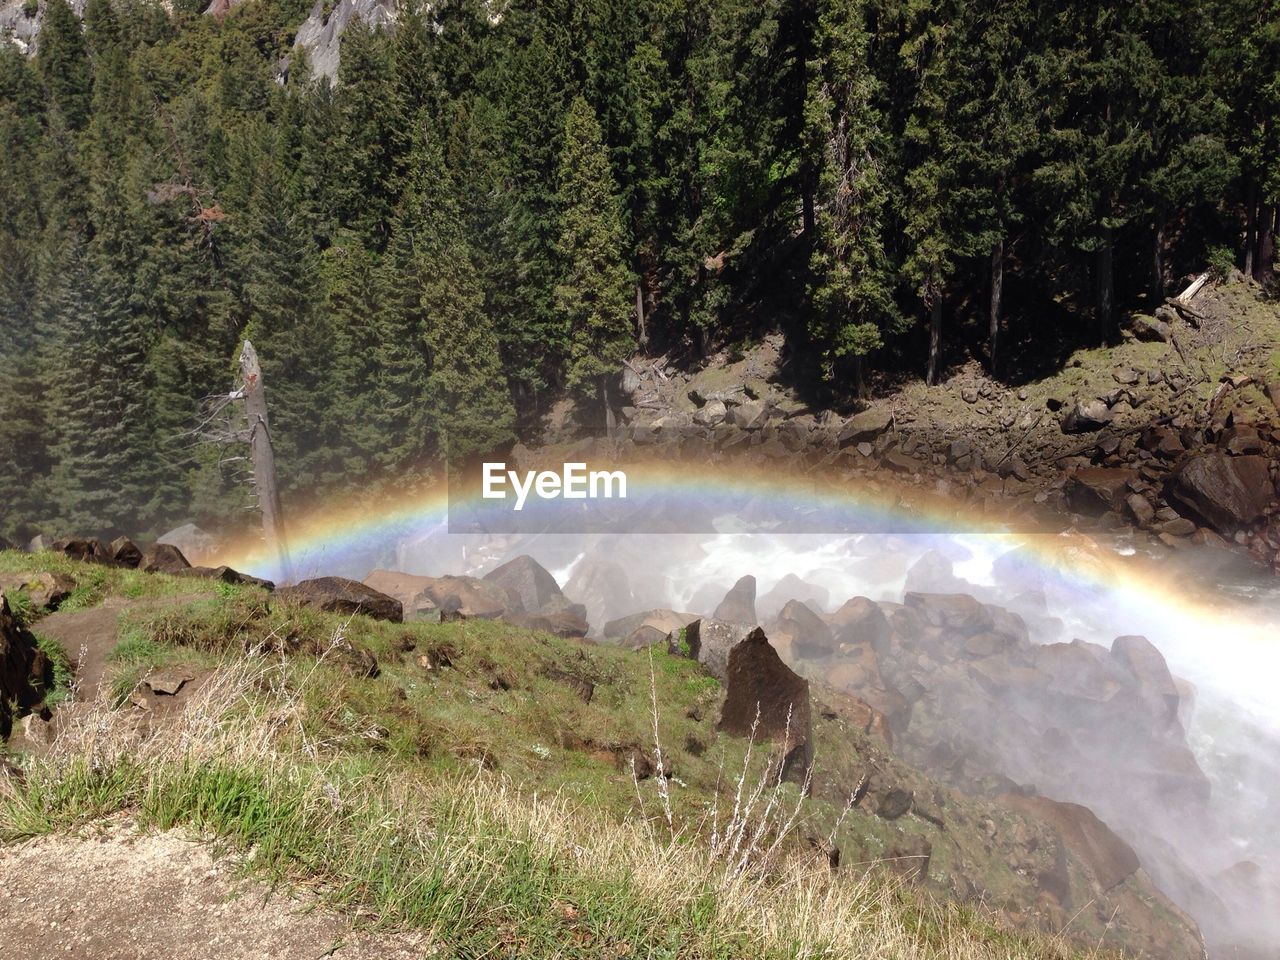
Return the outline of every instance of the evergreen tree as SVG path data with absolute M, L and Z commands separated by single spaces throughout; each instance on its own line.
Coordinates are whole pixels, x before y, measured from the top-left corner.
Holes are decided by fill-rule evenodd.
M 566 381 L 570 389 L 597 388 L 608 415 L 606 379 L 618 371 L 623 359 L 635 349 L 631 302 L 632 280 L 625 257 L 626 244 L 613 177 L 594 110 L 582 97 L 576 97 L 566 115 L 559 181 L 560 227 L 556 252 L 563 266 L 562 280 L 556 288 L 556 305 L 562 317 L 570 347 Z
M 46 0 L 41 28 L 38 64 L 53 105 L 61 114 L 68 128 L 75 132 L 82 129 L 89 119 L 92 93 L 92 79 L 89 60 L 80 22 L 65 0 Z

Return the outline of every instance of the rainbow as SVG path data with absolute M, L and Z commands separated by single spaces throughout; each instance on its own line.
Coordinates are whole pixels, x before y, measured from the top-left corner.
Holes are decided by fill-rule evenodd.
M 647 505 L 643 515 L 620 514 L 620 524 L 606 532 L 701 533 L 708 536 L 783 537 L 791 533 L 847 535 L 865 533 L 960 540 L 995 556 L 1015 550 L 1031 575 L 1053 581 L 1059 595 L 1072 596 L 1112 633 L 1144 633 L 1161 647 L 1173 667 L 1199 684 L 1210 682 L 1280 722 L 1280 702 L 1271 694 L 1275 676 L 1280 676 L 1280 645 L 1276 641 L 1280 612 L 1268 599 L 1247 604 L 1216 590 L 1210 578 L 1170 573 L 1169 564 L 1139 555 L 1124 556 L 1084 535 L 1028 525 L 1026 516 L 1008 515 L 937 493 L 926 493 L 882 475 L 862 480 L 827 479 L 780 469 L 706 463 L 642 462 L 626 466 L 629 501 Z M 288 533 L 293 570 L 297 578 L 332 573 L 361 577 L 372 567 L 400 567 L 396 544 L 453 537 L 469 518 L 498 516 L 473 492 L 449 497 L 447 489 L 437 488 L 370 507 L 360 504 L 322 504 L 290 519 Z M 247 537 L 226 545 L 214 560 L 257 575 L 280 579 L 280 564 L 259 538 Z M 744 516 L 749 521 L 734 527 L 732 518 Z M 428 571 L 436 574 L 465 572 L 453 569 Z M 1101 633 L 1085 639 L 1110 640 Z M 677 521 L 664 523 L 673 510 Z

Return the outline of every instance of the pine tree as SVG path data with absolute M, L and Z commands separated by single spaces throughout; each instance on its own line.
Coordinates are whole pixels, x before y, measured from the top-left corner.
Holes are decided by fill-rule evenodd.
M 570 346 L 566 382 L 569 389 L 597 388 L 607 416 L 606 379 L 619 371 L 622 360 L 635 349 L 631 302 L 632 280 L 625 256 L 626 243 L 612 174 L 594 109 L 581 97 L 575 98 L 566 115 L 559 181 L 560 229 L 556 250 L 563 270 L 561 283 L 556 287 L 556 301 Z
M 89 119 L 92 93 L 92 80 L 88 55 L 79 20 L 65 0 L 47 0 L 41 29 L 38 65 L 54 106 L 60 112 L 68 127 L 75 132 L 82 129 Z

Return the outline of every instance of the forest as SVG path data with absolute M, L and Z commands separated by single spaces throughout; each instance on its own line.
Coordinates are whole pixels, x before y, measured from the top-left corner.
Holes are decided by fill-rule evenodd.
M 429 484 L 441 455 L 488 451 L 529 435 L 557 398 L 608 399 L 624 359 L 644 351 L 694 365 L 716 348 L 783 331 L 797 388 L 819 403 L 847 402 L 913 377 L 937 383 L 958 360 L 976 357 L 995 377 L 1019 378 L 1077 345 L 1113 342 L 1125 313 L 1158 305 L 1194 272 L 1240 270 L 1273 285 L 1280 198 L 1280 0 L 1064 0 L 478 0 L 402 1 L 389 30 L 349 24 L 335 81 L 314 73 L 293 35 L 310 10 L 301 0 L 249 0 L 215 17 L 197 0 L 86 0 L 82 20 L 64 0 L 27 0 L 43 19 L 35 55 L 0 42 L 0 535 L 151 533 L 190 518 L 211 526 L 241 522 L 247 503 L 243 464 L 199 437 L 209 397 L 232 390 L 239 342 L 250 337 L 262 359 L 284 496 L 377 502 Z

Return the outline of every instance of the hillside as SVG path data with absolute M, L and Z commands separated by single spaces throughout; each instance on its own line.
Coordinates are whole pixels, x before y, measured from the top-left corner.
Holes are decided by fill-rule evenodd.
M 820 685 L 812 688 L 812 776 L 807 786 L 776 778 L 775 747 L 722 731 L 726 690 L 702 665 L 662 646 L 640 649 L 574 640 L 485 620 L 400 624 L 324 613 L 251 587 L 121 569 L 44 554 L 3 553 L 0 569 L 32 580 L 63 577 L 56 613 L 40 614 L 37 588 L 6 589 L 6 643 L 28 635 L 8 619 L 10 606 L 28 621 L 46 658 L 44 702 L 14 728 L 0 778 L 0 836 L 8 845 L 36 836 L 91 836 L 103 824 L 112 844 L 132 835 L 198 837 L 283 890 L 302 887 L 360 927 L 423 934 L 455 955 L 736 957 L 743 956 L 1037 957 L 1086 955 L 1100 943 L 1163 957 L 1199 957 L 1199 937 L 1145 877 L 1070 842 L 1023 803 L 958 793 L 904 763 L 870 724 L 867 706 Z M 23 856 L 0 855 L 1 874 Z

